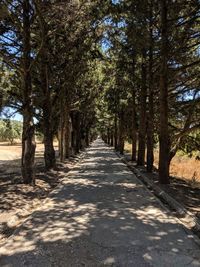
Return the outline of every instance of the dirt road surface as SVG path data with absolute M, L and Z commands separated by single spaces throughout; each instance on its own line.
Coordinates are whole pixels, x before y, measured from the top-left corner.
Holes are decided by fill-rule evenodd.
M 200 248 L 191 234 L 186 232 L 179 223 L 165 208 L 138 180 L 127 168 L 110 148 L 98 139 L 91 146 L 84 160 L 65 176 L 61 183 L 38 210 L 34 212 L 18 230 L 7 241 L 0 249 L 0 267 L 12 267 L 31 266 L 36 267 L 67 266 L 125 266 L 146 266 L 169 267 L 200 266 Z

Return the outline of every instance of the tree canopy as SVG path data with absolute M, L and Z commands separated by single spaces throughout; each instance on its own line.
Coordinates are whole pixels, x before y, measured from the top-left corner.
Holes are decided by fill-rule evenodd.
M 6 107 L 15 108 L 23 117 L 22 142 L 22 176 L 24 182 L 34 184 L 35 176 L 34 168 L 35 146 L 35 128 L 43 134 L 45 150 L 44 154 L 46 170 L 56 167 L 56 158 L 53 143 L 55 136 L 59 139 L 59 157 L 61 161 L 88 145 L 97 135 L 101 135 L 103 139 L 123 154 L 125 141 L 129 140 L 132 144 L 132 160 L 137 162 L 138 166 L 145 166 L 150 173 L 153 169 L 155 147 L 159 146 L 159 178 L 161 183 L 169 183 L 169 168 L 171 160 L 180 149 L 190 154 L 195 150 L 200 149 L 200 74 L 200 4 L 198 0 L 188 1 L 148 0 L 144 1 L 134 0 L 105 1 L 95 0 L 52 1 L 46 0 L 2 0 L 0 4 L 0 70 L 1 74 L 0 83 L 0 113 Z

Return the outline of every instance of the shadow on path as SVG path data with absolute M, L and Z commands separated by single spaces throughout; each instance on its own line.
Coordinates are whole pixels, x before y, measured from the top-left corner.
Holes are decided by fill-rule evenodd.
M 41 209 L 33 213 L 31 217 L 25 222 L 0 250 L 1 255 L 0 266 L 12 267 L 31 266 L 37 267 L 62 266 L 168 266 L 200 266 L 199 258 L 200 254 L 200 249 L 194 241 L 192 235 L 188 235 L 184 230 L 151 193 L 144 187 L 111 150 L 103 144 L 101 140 L 97 140 L 89 150 L 83 162 L 71 171 L 67 177 L 63 179 L 62 183 L 45 202 Z

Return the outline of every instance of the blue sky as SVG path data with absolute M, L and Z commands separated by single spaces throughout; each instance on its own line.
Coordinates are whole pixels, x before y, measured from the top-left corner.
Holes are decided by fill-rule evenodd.
M 11 108 L 5 107 L 7 108 L 4 108 L 0 116 L 0 118 L 7 118 L 8 115 L 10 118 L 10 119 L 19 121 L 23 121 L 23 119 L 22 115 L 17 112 L 15 112 L 17 111 Z

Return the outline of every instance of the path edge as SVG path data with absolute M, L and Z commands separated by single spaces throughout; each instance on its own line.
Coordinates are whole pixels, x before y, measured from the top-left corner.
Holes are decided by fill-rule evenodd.
M 182 205 L 162 189 L 158 186 L 153 183 L 146 175 L 141 172 L 128 161 L 125 157 L 125 156 L 114 150 L 115 153 L 121 160 L 135 175 L 147 188 L 151 190 L 156 197 L 162 202 L 162 204 L 168 205 L 171 210 L 175 211 L 174 216 L 179 220 L 186 230 L 193 233 L 197 239 L 198 244 L 200 244 L 200 220 L 193 214 L 189 211 Z

